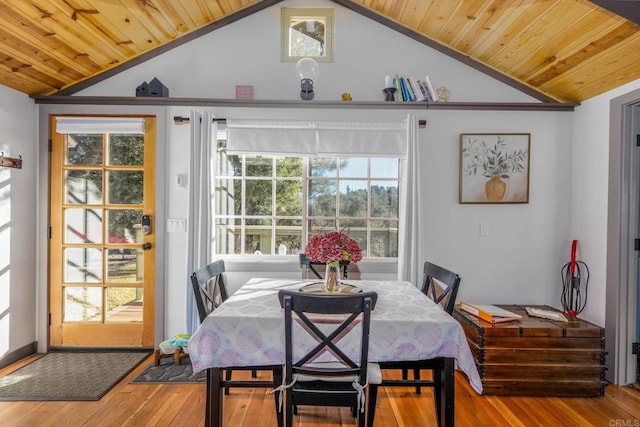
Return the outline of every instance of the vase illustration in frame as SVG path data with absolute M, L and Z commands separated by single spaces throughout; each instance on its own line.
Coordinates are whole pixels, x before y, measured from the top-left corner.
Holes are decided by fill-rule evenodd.
M 530 133 L 462 133 L 460 140 L 459 204 L 506 204 L 529 203 Z

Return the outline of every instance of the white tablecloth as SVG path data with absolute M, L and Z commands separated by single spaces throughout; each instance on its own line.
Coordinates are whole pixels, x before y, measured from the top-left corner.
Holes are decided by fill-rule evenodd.
M 278 289 L 297 289 L 314 281 L 263 279 L 252 279 L 209 315 L 193 335 L 188 345 L 194 373 L 213 367 L 228 367 L 274 365 L 283 364 L 285 359 L 283 313 L 277 297 Z M 459 323 L 408 282 L 390 281 L 346 281 L 364 290 L 378 293 L 378 300 L 371 318 L 369 360 L 373 362 L 422 360 L 440 357 L 451 357 L 456 359 L 456 368 L 465 373 L 472 386 L 478 393 L 482 393 L 482 384 L 463 330 Z M 354 338 L 353 343 L 354 352 L 360 343 Z M 349 341 L 349 334 L 344 339 Z

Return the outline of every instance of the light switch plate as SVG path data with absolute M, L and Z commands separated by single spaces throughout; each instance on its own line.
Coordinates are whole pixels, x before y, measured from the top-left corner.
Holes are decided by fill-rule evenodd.
M 174 219 L 167 219 L 167 232 L 182 232 L 186 231 L 186 219 L 182 218 L 176 218 Z

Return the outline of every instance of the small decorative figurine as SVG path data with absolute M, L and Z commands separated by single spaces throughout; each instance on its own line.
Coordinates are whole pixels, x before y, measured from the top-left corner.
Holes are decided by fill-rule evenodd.
M 350 93 L 346 92 L 341 94 L 342 101 L 352 101 L 352 97 L 351 97 Z
M 452 92 L 445 87 L 443 86 L 436 89 L 436 93 L 438 97 L 438 101 L 447 102 L 449 101 Z

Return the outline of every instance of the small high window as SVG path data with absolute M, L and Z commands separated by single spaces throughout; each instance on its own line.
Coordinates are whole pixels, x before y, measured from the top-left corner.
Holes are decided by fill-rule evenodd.
M 314 58 L 318 62 L 333 62 L 333 33 L 334 9 L 328 8 L 281 8 L 282 45 L 281 62 L 296 62 L 300 59 L 306 57 Z

